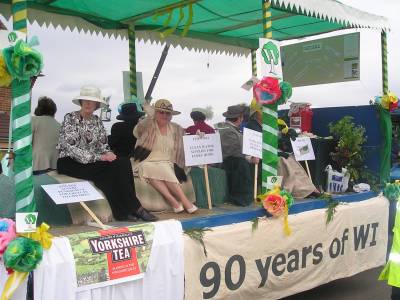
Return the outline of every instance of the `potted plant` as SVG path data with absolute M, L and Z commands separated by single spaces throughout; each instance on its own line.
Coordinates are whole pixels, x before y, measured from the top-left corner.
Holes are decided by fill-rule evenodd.
M 334 163 L 334 167 L 340 172 L 342 168 L 346 168 L 350 176 L 350 183 L 357 182 L 360 178 L 364 169 L 364 157 L 362 149 L 363 144 L 366 142 L 367 138 L 365 134 L 365 129 L 363 126 L 357 125 L 353 122 L 353 117 L 349 116 L 346 116 L 336 122 L 328 124 L 330 132 L 338 142 L 337 146 L 335 148 L 335 152 L 331 152 L 330 155 Z

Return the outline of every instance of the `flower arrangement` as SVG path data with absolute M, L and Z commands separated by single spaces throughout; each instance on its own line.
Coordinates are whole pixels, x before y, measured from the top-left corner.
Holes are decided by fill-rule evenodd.
M 2 259 L 9 274 L 9 276 L 4 286 L 0 299 L 10 299 L 17 288 L 24 280 L 30 272 L 35 269 L 42 259 L 43 253 L 43 249 L 49 249 L 51 246 L 53 236 L 48 231 L 50 227 L 45 223 L 43 223 L 32 233 L 17 234 L 14 221 L 10 219 L 0 219 L 0 259 Z
M 284 224 L 284 232 L 287 236 L 291 234 L 291 230 L 288 221 L 288 213 L 289 209 L 292 205 L 294 203 L 294 199 L 292 195 L 287 191 L 283 189 L 281 191 L 280 187 L 275 187 L 275 188 L 262 195 L 258 196 L 258 198 L 261 202 L 266 211 L 272 215 L 273 217 L 278 218 L 283 216 Z
M 391 111 L 395 110 L 398 106 L 398 98 L 394 93 L 390 92 L 388 92 L 388 93 L 382 96 L 376 96 L 374 101 L 375 105 L 378 105 L 387 110 Z
M 273 104 L 277 103 L 279 105 L 284 104 L 291 97 L 292 93 L 292 86 L 287 82 L 283 81 L 279 83 L 279 79 L 272 77 L 264 77 L 258 82 L 254 84 L 253 89 L 253 95 L 256 100 L 258 104 Z

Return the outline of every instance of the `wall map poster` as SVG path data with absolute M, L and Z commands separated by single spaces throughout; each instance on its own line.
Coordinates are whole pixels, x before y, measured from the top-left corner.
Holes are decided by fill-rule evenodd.
M 154 224 L 144 224 L 140 225 L 76 234 L 67 236 L 70 242 L 73 255 L 75 260 L 75 264 L 77 281 L 77 290 L 84 290 L 139 279 L 143 277 L 146 270 L 153 242 L 154 228 Z

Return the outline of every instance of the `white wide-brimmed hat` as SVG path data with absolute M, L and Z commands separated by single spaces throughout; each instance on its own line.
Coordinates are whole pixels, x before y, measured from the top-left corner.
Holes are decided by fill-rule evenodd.
M 77 96 L 73 98 L 72 102 L 77 105 L 81 106 L 80 101 L 81 100 L 88 100 L 92 101 L 99 102 L 101 107 L 107 106 L 107 102 L 105 101 L 101 95 L 101 93 L 100 89 L 95 86 L 87 85 L 81 87 L 80 91 L 80 95 Z

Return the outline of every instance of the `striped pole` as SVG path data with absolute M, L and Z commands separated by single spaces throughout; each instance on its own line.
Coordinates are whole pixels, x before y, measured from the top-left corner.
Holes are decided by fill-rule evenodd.
M 34 193 L 32 171 L 32 139 L 31 116 L 30 80 L 23 80 L 13 79 L 11 86 L 12 100 L 12 116 L 11 121 L 13 141 L 13 147 L 15 156 L 14 163 L 14 176 L 16 195 L 16 212 L 31 212 L 35 211 L 36 207 L 34 199 Z M 16 31 L 20 31 L 27 34 L 27 4 L 26 0 L 12 0 L 13 28 Z
M 255 77 L 257 77 L 257 68 L 256 53 L 256 49 L 252 49 L 251 51 L 251 55 L 252 71 L 252 75 Z
M 388 93 L 388 78 L 387 59 L 387 34 L 385 30 L 382 30 L 381 35 L 381 46 L 382 66 L 382 75 L 383 93 L 384 95 Z
M 129 55 L 130 75 L 130 92 L 131 96 L 137 96 L 137 88 L 136 67 L 136 60 L 135 39 L 135 33 L 134 26 L 129 26 L 128 30 L 129 46 Z
M 262 192 L 265 192 L 267 183 L 267 176 L 277 176 L 278 155 L 277 157 L 278 139 L 277 108 L 277 103 L 274 104 L 264 105 L 263 104 L 262 124 L 263 147 L 262 156 Z M 264 38 L 272 39 L 272 26 L 271 13 L 270 9 L 271 3 L 269 0 L 262 0 L 263 10 L 263 28 Z

